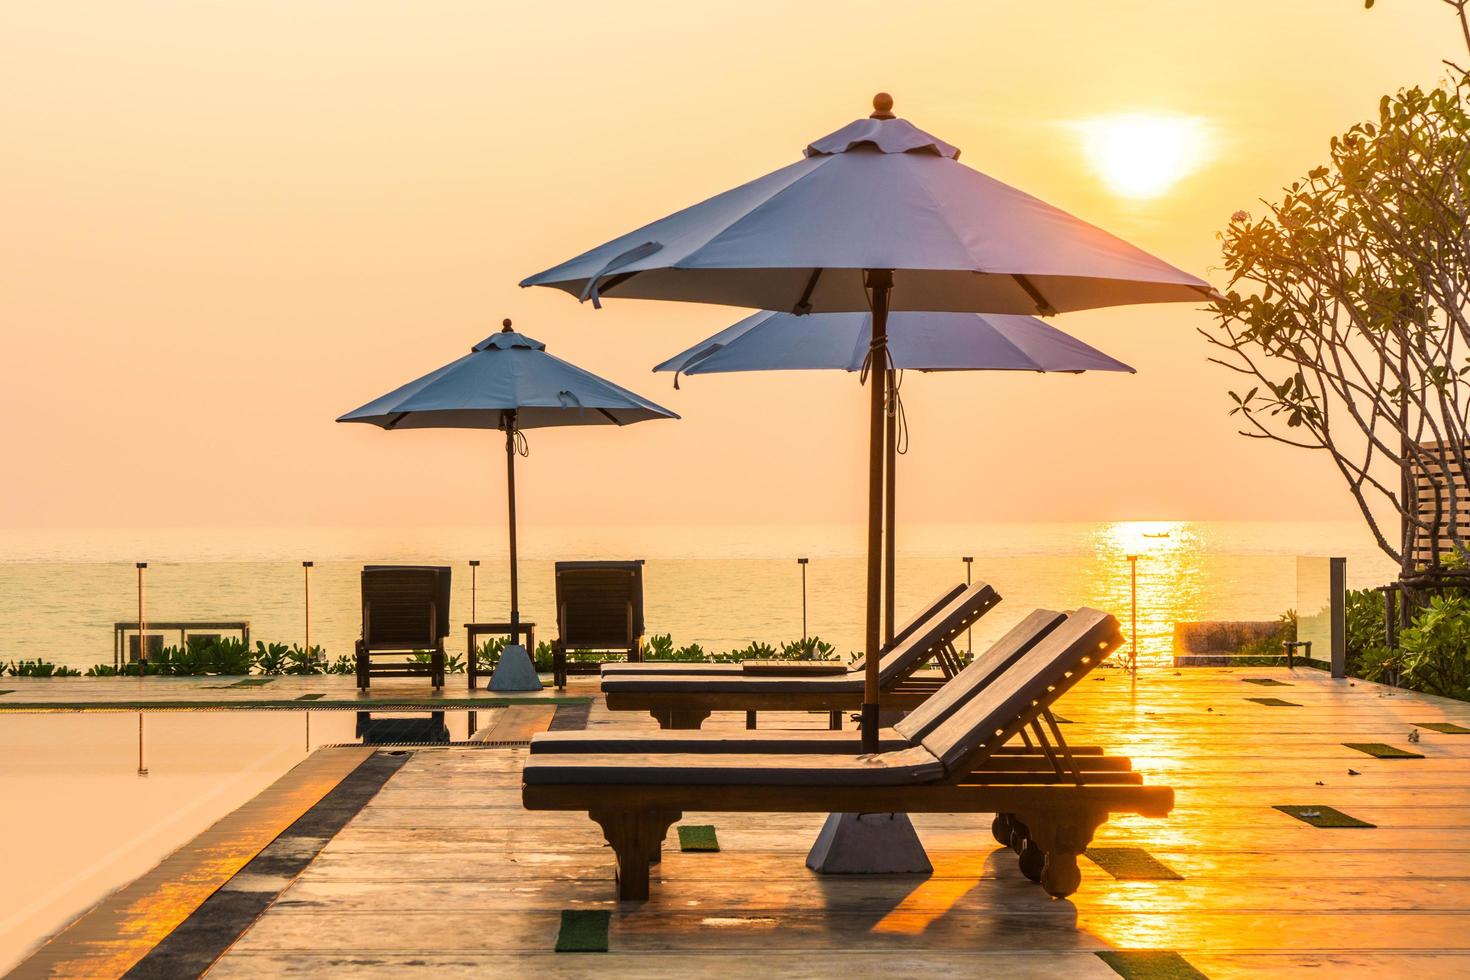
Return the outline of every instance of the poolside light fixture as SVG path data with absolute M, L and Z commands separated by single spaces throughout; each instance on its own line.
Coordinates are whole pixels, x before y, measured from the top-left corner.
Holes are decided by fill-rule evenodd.
M 308 664 L 312 659 L 312 649 L 310 641 L 310 570 L 315 563 L 311 561 L 303 561 L 304 611 L 305 654 Z
M 468 563 L 471 569 L 471 594 L 472 610 L 470 620 L 472 622 L 478 622 L 476 613 L 477 571 L 481 561 L 477 559 L 471 559 Z
M 139 653 L 139 673 L 140 681 L 146 673 L 147 657 L 146 629 L 144 611 L 144 573 L 148 566 L 148 562 L 136 562 L 137 576 L 138 633 Z M 140 713 L 140 758 L 141 760 L 141 726 L 142 722 Z M 144 772 L 140 761 L 140 775 Z
M 470 353 L 336 419 L 340 422 L 369 422 L 385 429 L 442 428 L 492 429 L 504 432 L 509 539 L 510 604 L 510 641 L 498 662 L 489 687 L 497 691 L 537 690 L 542 687 L 528 652 L 520 644 L 515 457 L 528 455 L 525 428 L 582 425 L 626 425 L 653 419 L 678 418 L 677 414 L 547 352 L 544 344 L 513 330 L 511 320 L 504 319 L 501 330 L 472 347 Z
M 1095 227 L 957 162 L 960 150 L 894 115 L 891 95 L 878 93 L 872 114 L 808 145 L 802 160 L 608 242 L 521 283 L 557 287 L 597 306 L 607 297 L 676 300 L 788 311 L 796 315 L 844 312 L 871 313 L 868 496 L 863 753 L 878 749 L 880 613 L 882 587 L 885 447 L 887 436 L 888 323 L 890 310 L 1042 315 L 1134 303 L 1197 302 L 1213 293 L 1208 284 Z
M 973 556 L 963 556 L 961 561 L 965 564 L 966 584 L 968 587 L 972 583 L 971 572 L 973 560 Z M 967 629 L 967 660 L 973 661 L 973 631 L 971 627 Z
M 801 569 L 802 597 L 802 638 L 804 643 L 808 639 L 807 600 L 807 566 L 809 559 L 805 557 L 800 557 L 796 560 Z
M 1130 585 L 1131 607 L 1130 646 L 1129 664 L 1131 673 L 1135 678 L 1137 674 L 1137 563 L 1140 555 L 1133 554 L 1125 556 L 1130 565 Z

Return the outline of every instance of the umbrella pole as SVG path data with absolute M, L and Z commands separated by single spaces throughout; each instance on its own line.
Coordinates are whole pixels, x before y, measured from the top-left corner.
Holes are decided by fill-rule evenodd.
M 880 629 L 880 608 L 883 558 L 884 460 L 887 342 L 886 330 L 890 292 L 893 284 L 892 269 L 866 270 L 865 285 L 872 290 L 872 333 L 870 347 L 870 448 L 865 647 L 865 672 L 864 699 L 861 717 L 863 754 L 875 753 L 878 749 Z
M 892 645 L 895 632 L 896 527 L 896 495 L 897 395 L 896 372 L 891 369 L 885 371 L 886 398 L 885 465 L 886 470 L 885 489 L 885 534 L 884 543 L 885 559 L 884 604 L 884 627 L 883 640 L 885 647 Z
M 515 482 L 515 427 L 516 413 L 508 411 L 504 415 L 503 420 L 506 438 L 507 490 L 509 527 L 510 619 L 510 644 L 519 645 L 518 565 L 517 554 L 517 528 Z

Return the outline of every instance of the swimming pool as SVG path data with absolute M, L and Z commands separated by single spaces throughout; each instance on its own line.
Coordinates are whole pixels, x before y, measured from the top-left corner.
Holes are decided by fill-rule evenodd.
M 385 712 L 282 710 L 258 711 L 219 710 L 16 714 L 0 714 L 0 866 L 6 886 L 0 890 L 0 975 L 9 970 L 33 949 L 111 892 L 149 870 L 168 854 L 259 793 L 321 745 L 441 743 L 468 739 L 493 719 L 495 711 Z

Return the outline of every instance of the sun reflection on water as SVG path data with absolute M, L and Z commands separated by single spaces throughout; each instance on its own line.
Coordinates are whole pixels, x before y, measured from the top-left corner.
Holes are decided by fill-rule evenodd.
M 1201 601 L 1202 555 L 1204 543 L 1187 522 L 1151 521 L 1124 521 L 1100 526 L 1093 541 L 1094 568 L 1089 578 L 1090 604 L 1113 612 L 1118 617 L 1130 642 L 1136 642 L 1139 666 L 1164 666 L 1172 664 L 1174 623 L 1207 617 Z M 1129 556 L 1137 556 L 1136 636 L 1132 635 L 1133 600 Z M 1120 663 L 1129 653 L 1131 646 L 1126 644 L 1115 656 Z

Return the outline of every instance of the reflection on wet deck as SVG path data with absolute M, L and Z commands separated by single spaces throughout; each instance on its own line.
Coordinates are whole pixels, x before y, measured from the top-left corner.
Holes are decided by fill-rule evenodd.
M 524 811 L 519 804 L 520 749 L 421 749 L 217 965 L 210 976 L 438 973 L 688 975 L 703 971 L 788 977 L 886 973 L 901 975 L 1113 976 L 1096 952 L 1123 949 L 1174 949 L 1210 977 L 1288 974 L 1308 968 L 1426 977 L 1470 974 L 1470 738 L 1421 730 L 1420 760 L 1377 760 L 1340 744 L 1376 740 L 1406 747 L 1414 722 L 1470 722 L 1470 706 L 1329 678 L 1315 671 L 1255 670 L 1145 671 L 1136 683 L 1114 670 L 1084 684 L 1063 703 L 1068 738 L 1131 754 L 1150 781 L 1174 785 L 1179 806 L 1168 820 L 1118 819 L 1102 828 L 1096 845 L 1141 847 L 1183 876 L 1180 880 L 1119 880 L 1085 860 L 1083 888 L 1069 901 L 1052 901 L 1020 875 L 1013 854 L 992 844 L 986 817 L 914 816 L 936 869 L 932 877 L 816 877 L 802 864 L 821 817 L 802 815 L 685 814 L 685 822 L 715 824 L 723 850 L 711 855 L 667 849 L 649 903 L 619 907 L 612 900 L 612 861 L 594 825 L 582 815 Z M 552 952 L 562 909 L 613 908 L 610 954 L 587 958 Z M 1375 830 L 1319 830 L 1272 809 L 1278 802 L 1332 806 L 1377 825 Z M 1281 678 L 1296 707 L 1271 707 L 1244 700 L 1262 690 L 1244 677 Z M 597 703 L 591 726 L 652 726 L 648 719 L 607 712 Z M 787 725 L 820 728 L 825 717 L 792 716 Z M 740 729 L 744 717 L 731 715 L 710 724 Z

